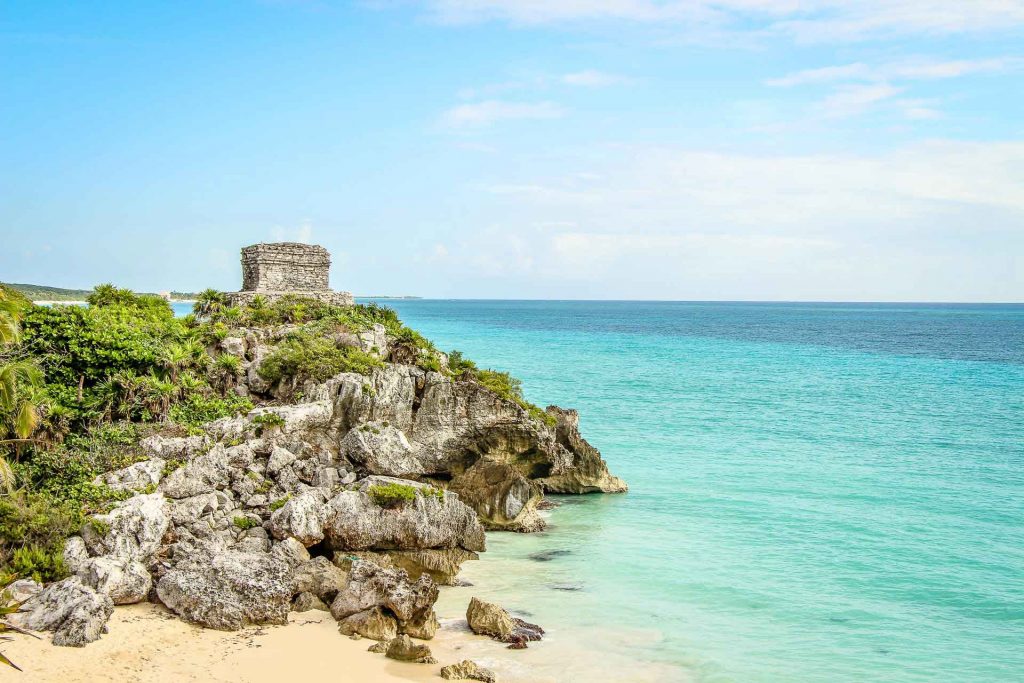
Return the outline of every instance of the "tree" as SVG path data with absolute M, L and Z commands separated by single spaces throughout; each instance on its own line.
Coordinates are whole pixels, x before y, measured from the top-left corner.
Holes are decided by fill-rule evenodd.
M 6 447 L 28 440 L 38 425 L 41 401 L 39 399 L 43 382 L 42 372 L 34 362 L 13 356 L 12 350 L 19 344 L 21 337 L 21 320 L 26 303 L 11 296 L 6 289 L 0 288 L 0 446 Z M 0 487 L 9 492 L 14 488 L 14 473 L 4 453 L 0 450 Z M 2 438 L 12 434 L 14 439 Z

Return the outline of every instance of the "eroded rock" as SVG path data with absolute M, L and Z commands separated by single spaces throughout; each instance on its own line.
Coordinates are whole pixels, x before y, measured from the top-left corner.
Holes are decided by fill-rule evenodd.
M 456 664 L 448 665 L 441 668 L 440 673 L 442 678 L 448 680 L 473 680 L 482 681 L 485 683 L 495 683 L 496 679 L 495 675 L 491 670 L 481 667 L 472 660 L 463 660 Z
M 540 640 L 544 632 L 542 628 L 510 615 L 506 610 L 495 604 L 486 602 L 473 596 L 467 610 L 467 621 L 473 632 L 482 635 L 487 635 L 502 642 L 509 643 L 511 648 L 516 649 L 526 648 L 526 642 Z
M 83 583 L 79 577 L 74 576 L 49 585 L 24 607 L 28 610 L 11 617 L 20 627 L 40 631 L 54 631 L 52 642 L 56 645 L 80 647 L 97 640 L 104 631 L 114 607 L 111 598 L 98 592 Z

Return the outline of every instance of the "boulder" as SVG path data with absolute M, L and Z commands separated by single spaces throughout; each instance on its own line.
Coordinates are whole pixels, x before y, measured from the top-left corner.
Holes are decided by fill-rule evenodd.
M 386 614 L 379 606 L 347 616 L 339 621 L 339 632 L 344 635 L 358 635 L 380 641 L 389 641 L 397 635 L 398 631 L 396 620 L 393 616 Z
M 139 560 L 107 556 L 88 558 L 77 572 L 83 582 L 98 592 L 109 596 L 115 605 L 136 603 L 145 600 L 152 586 L 152 578 L 144 565 Z
M 301 612 L 313 610 L 329 611 L 330 607 L 313 594 L 308 592 L 300 592 L 292 602 L 291 610 L 297 612 Z
M 404 634 L 393 638 L 389 643 L 385 655 L 386 657 L 400 661 L 434 664 L 436 661 L 432 656 L 430 648 L 423 644 L 414 643 L 409 636 Z
M 31 579 L 20 579 L 9 584 L 4 591 L 14 603 L 23 603 L 39 594 L 43 590 L 43 586 L 37 582 Z
M 485 683 L 495 683 L 496 679 L 495 675 L 491 670 L 481 667 L 471 660 L 464 660 L 459 663 L 445 666 L 441 668 L 440 673 L 442 678 L 448 680 L 471 680 L 482 681 Z
M 274 557 L 283 561 L 290 567 L 297 567 L 310 559 L 310 555 L 305 546 L 295 539 L 290 537 L 272 545 L 271 553 Z
M 465 561 L 479 559 L 478 553 L 457 548 L 445 548 L 441 549 L 407 550 L 347 551 L 335 552 L 334 563 L 340 567 L 347 568 L 353 559 L 364 559 L 385 567 L 393 567 L 405 569 L 411 579 L 415 580 L 425 573 L 438 585 L 457 585 L 460 568 Z
M 391 424 L 384 425 L 376 422 L 368 422 L 350 430 L 340 442 L 340 454 L 351 462 L 359 464 L 368 474 L 402 477 L 416 476 L 427 472 L 424 464 L 417 456 L 404 433 Z
M 81 530 L 81 536 L 90 555 L 94 556 L 107 555 L 122 559 L 134 559 L 147 564 L 159 548 L 170 524 L 170 517 L 166 514 L 164 497 L 159 494 L 135 495 L 106 514 L 93 516 L 95 521 L 84 524 Z
M 167 475 L 163 480 L 159 488 L 168 497 L 174 499 L 184 499 L 226 488 L 230 485 L 232 476 L 232 467 L 225 448 L 218 444 L 208 452 L 195 458 Z
M 416 622 L 426 618 L 438 596 L 438 589 L 428 576 L 422 576 L 414 583 L 409 581 L 407 573 L 402 569 L 383 568 L 371 562 L 359 560 L 352 563 L 344 589 L 340 591 L 331 606 L 332 615 L 339 620 L 356 613 L 378 606 L 387 608 L 401 623 Z
M 327 494 L 321 489 L 312 489 L 290 497 L 282 507 L 272 513 L 270 519 L 270 532 L 277 539 L 294 538 L 307 547 L 317 544 L 324 539 L 324 525 L 327 509 L 325 505 Z
M 204 626 L 224 630 L 236 630 L 247 624 L 286 624 L 292 594 L 291 569 L 287 563 L 270 553 L 246 553 L 201 545 L 187 545 L 178 543 L 174 549 L 174 566 L 166 572 L 157 584 L 157 593 L 161 601 L 171 610 L 188 621 Z
M 63 560 L 65 567 L 69 573 L 76 574 L 83 567 L 85 562 L 89 559 L 89 553 L 85 543 L 81 536 L 73 536 L 66 539 L 63 551 Z
M 293 583 L 293 591 L 297 593 L 308 592 L 329 603 L 345 588 L 348 582 L 346 572 L 337 567 L 324 557 L 316 557 L 295 568 L 292 579 Z
M 156 486 L 162 478 L 166 461 L 158 456 L 148 460 L 136 463 L 121 469 L 103 474 L 95 478 L 93 482 L 94 485 L 105 485 L 112 490 L 125 490 L 140 491 L 152 486 Z
M 140 440 L 140 445 L 144 452 L 152 458 L 158 458 L 168 461 L 173 460 L 186 461 L 199 454 L 206 451 L 211 443 L 209 437 L 201 435 L 186 437 L 167 437 L 155 435 Z
M 114 608 L 111 598 L 96 591 L 83 583 L 79 577 L 73 576 L 49 585 L 26 605 L 27 611 L 10 617 L 18 626 L 32 630 L 54 632 L 53 641 L 55 645 L 80 647 L 98 639 L 103 632 Z
M 433 548 L 461 548 L 473 551 L 483 551 L 485 547 L 484 531 L 474 512 L 449 491 L 436 494 L 437 489 L 413 481 L 380 477 L 369 477 L 361 483 L 359 490 L 343 491 L 328 502 L 325 524 L 325 535 L 335 550 L 393 549 L 406 550 Z M 415 499 L 393 508 L 385 508 L 374 502 L 368 493 L 373 486 L 397 484 L 417 489 Z
M 467 621 L 472 631 L 480 635 L 486 635 L 502 642 L 509 643 L 512 648 L 521 649 L 526 647 L 526 642 L 540 640 L 544 632 L 542 628 L 510 615 L 506 610 L 497 605 L 483 601 L 473 596 L 467 610 Z

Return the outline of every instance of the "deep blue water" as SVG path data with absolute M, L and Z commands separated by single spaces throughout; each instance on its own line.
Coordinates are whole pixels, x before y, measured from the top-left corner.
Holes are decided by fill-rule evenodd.
M 489 552 L 465 571 L 476 587 L 449 591 L 441 604 L 463 610 L 467 594 L 490 596 L 549 628 L 549 640 L 521 655 L 536 671 L 520 680 L 661 681 L 1003 681 L 1024 679 L 1024 305 L 673 303 L 401 300 L 385 302 L 445 350 L 457 348 L 482 364 L 521 376 L 529 400 L 580 408 L 584 433 L 632 488 L 625 496 L 570 497 L 551 516 L 551 530 L 537 535 L 491 534 Z M 548 562 L 531 561 L 529 554 L 553 548 L 570 551 Z

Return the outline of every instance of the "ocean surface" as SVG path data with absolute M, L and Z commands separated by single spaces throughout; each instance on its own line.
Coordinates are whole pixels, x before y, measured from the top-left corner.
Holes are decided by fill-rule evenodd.
M 1024 680 L 1024 305 L 801 304 L 391 300 L 383 302 L 445 350 L 459 349 L 482 365 L 519 375 L 530 401 L 579 408 L 583 433 L 631 488 L 628 495 L 561 497 L 546 532 L 530 535 L 490 533 L 488 551 L 462 573 L 475 586 L 444 590 L 438 609 L 443 617 L 458 617 L 470 594 L 496 601 L 548 629 L 546 640 L 516 653 L 488 641 L 465 647 L 466 653 L 496 667 L 506 681 L 860 682 L 1001 682 Z

